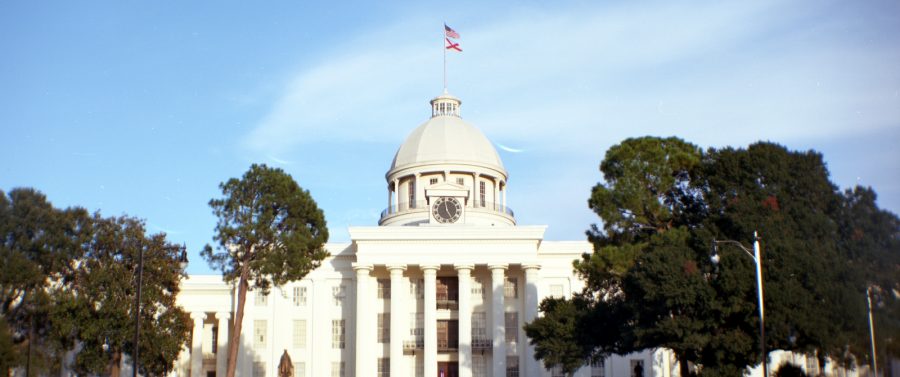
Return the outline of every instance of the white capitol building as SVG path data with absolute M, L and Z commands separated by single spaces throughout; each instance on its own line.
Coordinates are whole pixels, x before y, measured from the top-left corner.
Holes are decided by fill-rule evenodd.
M 459 118 L 460 100 L 445 93 L 431 101 L 432 117 L 412 132 L 398 150 L 387 173 L 387 207 L 376 226 L 349 227 L 351 242 L 326 244 L 331 256 L 303 279 L 273 289 L 266 297 L 254 291 L 248 292 L 236 375 L 251 377 L 275 377 L 284 351 L 291 355 L 295 376 L 432 376 L 445 377 L 556 376 L 537 362 L 522 327 L 537 316 L 539 301 L 548 296 L 568 296 L 582 289 L 583 281 L 573 274 L 572 261 L 593 249 L 588 241 L 544 241 L 545 226 L 519 225 L 507 204 L 507 172 L 491 142 L 476 128 Z M 183 282 L 178 301 L 194 320 L 192 343 L 181 355 L 172 376 L 217 377 L 225 376 L 229 323 L 233 319 L 236 291 L 217 275 L 191 276 Z M 610 358 L 581 369 L 575 376 L 677 376 L 677 366 L 670 351 L 662 349 Z

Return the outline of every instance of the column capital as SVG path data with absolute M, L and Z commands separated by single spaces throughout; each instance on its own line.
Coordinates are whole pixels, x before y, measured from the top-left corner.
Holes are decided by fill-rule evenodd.
M 204 312 L 191 312 L 190 316 L 195 322 L 198 321 L 203 321 L 206 317 L 206 313 Z
M 392 273 L 395 271 L 400 271 L 401 273 L 407 269 L 407 265 L 394 264 L 390 264 L 385 267 Z
M 465 270 L 469 272 L 470 272 L 475 269 L 473 264 L 455 264 L 453 268 L 459 272 Z
M 535 271 L 540 270 L 541 266 L 539 263 L 535 262 L 531 262 L 527 263 L 524 263 L 521 265 L 523 270 L 525 270 L 525 272 L 531 272 Z
M 506 264 L 491 264 L 487 266 L 489 267 L 488 268 L 493 271 L 496 270 L 506 270 L 508 269 L 508 265 Z
M 216 312 L 215 314 L 215 318 L 218 320 L 229 320 L 231 317 L 231 312 Z
M 370 264 L 366 264 L 354 263 L 352 265 L 353 270 L 357 272 L 357 274 L 361 273 L 362 272 L 369 272 L 373 270 L 374 266 Z
M 440 265 L 436 264 L 427 264 L 423 265 L 420 265 L 420 269 L 424 271 L 436 271 L 440 269 Z

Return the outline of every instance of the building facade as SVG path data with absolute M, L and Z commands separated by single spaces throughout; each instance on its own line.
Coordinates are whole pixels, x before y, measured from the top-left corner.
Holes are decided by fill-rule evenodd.
M 573 274 L 572 261 L 593 250 L 588 241 L 544 241 L 545 226 L 519 225 L 507 204 L 507 173 L 492 143 L 477 129 L 460 118 L 460 100 L 445 93 L 431 101 L 431 118 L 412 132 L 398 150 L 386 175 L 387 205 L 376 226 L 350 227 L 350 243 L 328 243 L 329 258 L 303 279 L 273 289 L 267 296 L 255 291 L 248 292 L 237 364 L 237 376 L 275 377 L 283 352 L 291 356 L 295 376 L 375 377 L 392 376 L 433 376 L 444 377 L 557 376 L 559 371 L 546 370 L 535 358 L 522 327 L 538 316 L 538 302 L 547 297 L 567 297 L 582 289 L 582 281 Z M 191 346 L 182 353 L 172 376 L 221 377 L 225 374 L 229 330 L 237 292 L 217 276 L 191 276 L 184 281 L 178 300 L 195 322 Z M 677 376 L 677 365 L 670 351 L 662 349 L 609 358 L 582 368 L 575 376 L 585 377 Z

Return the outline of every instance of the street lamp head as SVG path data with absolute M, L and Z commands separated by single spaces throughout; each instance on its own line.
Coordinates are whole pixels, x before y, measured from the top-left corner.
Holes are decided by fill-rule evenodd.
M 183 244 L 183 245 L 181 249 L 181 254 L 179 260 L 180 267 L 185 270 L 188 264 L 188 259 L 186 251 L 186 244 Z
M 717 265 L 720 261 L 720 257 L 718 254 L 717 242 L 714 238 L 711 243 L 711 254 L 710 259 L 713 264 Z

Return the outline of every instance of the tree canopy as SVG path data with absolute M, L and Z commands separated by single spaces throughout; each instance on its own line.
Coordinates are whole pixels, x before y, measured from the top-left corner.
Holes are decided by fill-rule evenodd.
M 743 149 L 700 149 L 680 139 L 645 137 L 625 140 L 609 150 L 600 166 L 605 181 L 595 186 L 588 204 L 603 220 L 602 228 L 595 225 L 587 232 L 595 250 L 574 263 L 575 270 L 586 282 L 586 289 L 570 300 L 549 299 L 540 307 L 544 315 L 525 327 L 538 356 L 549 366 L 560 365 L 569 373 L 589 359 L 659 347 L 669 348 L 677 355 L 682 374 L 741 375 L 746 367 L 760 362 L 754 261 L 737 248 L 723 247 L 719 264 L 709 262 L 711 240 L 735 240 L 750 246 L 755 230 L 761 235 L 763 271 L 765 284 L 767 349 L 784 349 L 816 354 L 822 363 L 827 356 L 848 364 L 867 359 L 857 340 L 865 338 L 865 286 L 897 287 L 898 224 L 896 216 L 876 208 L 872 190 L 859 188 L 842 195 L 830 180 L 821 155 L 815 152 L 794 152 L 774 143 L 760 142 Z M 880 301 L 886 312 L 892 301 L 883 293 Z M 866 275 L 878 263 L 880 273 Z M 573 328 L 577 337 L 560 334 Z
M 253 164 L 241 179 L 233 178 L 219 185 L 224 197 L 209 202 L 218 220 L 215 230 L 216 250 L 208 244 L 201 253 L 214 268 L 221 270 L 226 281 L 237 282 L 238 289 L 237 308 L 230 333 L 232 346 L 229 350 L 227 376 L 234 376 L 246 294 L 251 285 L 265 294 L 274 285 L 281 285 L 289 281 L 302 279 L 308 272 L 318 267 L 327 254 L 324 245 L 328 238 L 328 232 L 324 215 L 308 192 L 300 187 L 292 177 L 280 169 Z
M 56 371 L 63 367 L 65 353 L 74 351 L 74 364 L 64 366 L 84 374 L 118 374 L 118 366 L 123 354 L 130 354 L 133 346 L 136 259 L 139 251 L 144 251 L 144 278 L 141 316 L 145 325 L 141 327 L 141 350 L 140 365 L 142 373 L 158 375 L 171 368 L 178 353 L 189 337 L 190 328 L 185 313 L 174 303 L 183 272 L 178 262 L 178 247 L 167 242 L 163 234 L 147 235 L 142 220 L 126 217 L 104 218 L 97 214 L 91 216 L 82 208 L 57 209 L 39 192 L 33 189 L 13 189 L 8 195 L 0 195 L 0 301 L 0 371 L 25 365 L 27 351 L 32 353 L 30 369 L 34 371 Z

